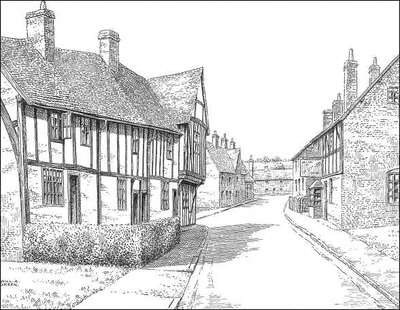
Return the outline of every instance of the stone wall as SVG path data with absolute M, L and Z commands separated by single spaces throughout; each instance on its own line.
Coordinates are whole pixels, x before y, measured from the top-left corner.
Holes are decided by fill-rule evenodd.
M 399 105 L 388 102 L 387 92 L 388 86 L 399 86 L 399 64 L 398 60 L 394 65 L 370 91 L 361 103 L 360 102 L 344 121 L 344 168 L 342 198 L 343 203 L 342 212 L 342 228 L 352 228 L 373 227 L 391 224 L 398 224 L 399 216 L 399 208 L 397 204 L 389 204 L 386 200 L 386 172 L 399 166 L 399 155 L 398 151 L 399 135 Z

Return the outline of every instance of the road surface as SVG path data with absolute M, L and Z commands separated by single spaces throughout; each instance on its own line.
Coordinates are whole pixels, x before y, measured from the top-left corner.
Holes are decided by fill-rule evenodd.
M 288 197 L 278 196 L 264 196 L 259 201 L 245 205 L 199 220 L 198 224 L 209 226 L 209 236 L 206 248 L 204 249 L 205 263 L 198 279 L 197 291 L 191 308 L 379 308 L 379 304 L 348 278 L 343 272 L 313 249 L 312 245 L 298 235 L 284 217 L 283 212 L 284 203 Z

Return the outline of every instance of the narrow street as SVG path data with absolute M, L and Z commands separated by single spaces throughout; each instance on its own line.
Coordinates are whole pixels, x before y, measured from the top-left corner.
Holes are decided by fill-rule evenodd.
M 379 308 L 379 304 L 367 294 L 362 292 L 353 282 L 335 266 L 313 249 L 312 245 L 298 235 L 284 217 L 283 210 L 287 196 L 264 196 L 256 202 L 245 205 L 199 220 L 198 224 L 209 226 L 209 233 L 208 242 L 204 251 L 205 255 L 205 263 L 199 278 L 198 288 L 191 308 L 344 308 Z

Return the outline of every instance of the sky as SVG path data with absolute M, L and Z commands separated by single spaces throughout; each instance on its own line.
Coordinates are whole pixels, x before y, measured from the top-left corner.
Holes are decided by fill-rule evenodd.
M 322 111 L 330 107 L 338 92 L 343 93 L 343 64 L 350 48 L 354 48 L 354 56 L 359 64 L 359 96 L 368 85 L 368 68 L 375 55 L 382 70 L 399 52 L 399 2 L 367 1 L 343 2 L 194 2 L 64 1 L 47 1 L 47 7 L 55 12 L 55 38 L 57 47 L 85 51 L 98 52 L 97 33 L 103 29 L 113 29 L 120 34 L 120 62 L 146 78 L 179 72 L 199 67 L 204 67 L 205 88 L 209 112 L 210 129 L 234 139 L 242 151 L 242 158 L 269 156 L 291 157 L 322 130 Z M 40 1 L 1 1 L 1 36 L 25 38 L 25 13 L 39 8 Z

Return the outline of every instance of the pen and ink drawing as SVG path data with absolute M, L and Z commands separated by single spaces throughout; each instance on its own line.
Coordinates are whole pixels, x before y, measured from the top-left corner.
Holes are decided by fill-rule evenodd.
M 98 52 L 87 52 L 56 47 L 55 13 L 51 8 L 53 2 L 37 1 L 35 10 L 25 14 L 26 38 L 1 36 L 1 307 L 5 309 L 22 308 L 102 309 L 148 308 L 399 308 L 399 55 L 395 56 L 387 63 L 380 63 L 378 57 L 373 57 L 368 68 L 368 84 L 363 90 L 359 85 L 357 53 L 350 47 L 344 60 L 342 89 L 329 106 L 321 104 L 322 124 L 321 129 L 289 158 L 277 156 L 269 148 L 266 133 L 255 130 L 251 138 L 266 146 L 262 156 L 239 146 L 241 140 L 216 130 L 211 106 L 220 104 L 206 97 L 208 70 L 207 62 L 180 72 L 149 78 L 140 75 L 122 63 L 124 43 L 132 39 L 110 29 L 98 30 Z M 243 120 L 236 125 L 252 127 L 252 120 Z

